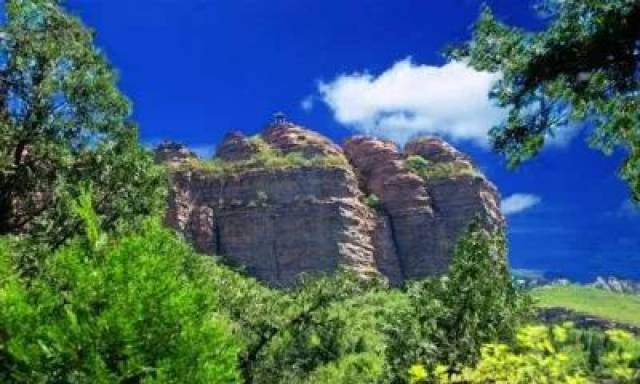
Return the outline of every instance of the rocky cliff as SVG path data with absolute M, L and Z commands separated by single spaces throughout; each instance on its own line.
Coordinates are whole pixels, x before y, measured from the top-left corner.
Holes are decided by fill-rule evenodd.
M 340 147 L 322 135 L 285 121 L 276 121 L 258 136 L 247 137 L 237 132 L 229 133 L 218 147 L 216 156 L 210 160 L 199 159 L 185 147 L 167 142 L 156 149 L 156 160 L 168 166 L 170 177 L 168 224 L 181 232 L 202 252 L 221 255 L 229 262 L 243 267 L 251 274 L 276 286 L 290 286 L 304 272 L 330 272 L 343 265 L 363 275 L 385 275 L 392 284 L 444 272 L 449 264 L 456 239 L 474 217 L 479 217 L 490 230 L 504 225 L 499 208 L 499 196 L 494 186 L 479 173 L 469 158 L 438 138 L 420 138 L 408 144 L 403 151 L 388 141 L 367 137 L 354 137 Z

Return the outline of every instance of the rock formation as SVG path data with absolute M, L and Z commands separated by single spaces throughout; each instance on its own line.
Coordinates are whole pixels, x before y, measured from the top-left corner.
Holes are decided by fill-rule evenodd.
M 170 164 L 179 163 L 191 158 L 195 158 L 198 156 L 191 151 L 185 146 L 181 144 L 170 142 L 165 142 L 156 147 L 154 154 L 154 158 L 157 163 L 166 163 Z
M 216 151 L 216 156 L 221 159 L 227 161 L 238 161 L 249 160 L 253 155 L 257 153 L 258 149 L 245 135 L 240 132 L 233 131 L 226 134 L 222 142 L 218 147 Z
M 260 136 L 249 138 L 238 132 L 228 134 L 220 145 L 213 161 L 194 160 L 194 155 L 183 146 L 168 144 L 159 147 L 156 156 L 157 162 L 169 164 L 170 184 L 168 224 L 182 233 L 199 251 L 222 256 L 229 262 L 245 268 L 252 275 L 275 286 L 291 286 L 302 273 L 332 272 L 342 265 L 364 275 L 385 275 L 395 286 L 407 280 L 443 273 L 449 265 L 456 239 L 474 217 L 479 217 L 489 230 L 503 225 L 503 218 L 499 210 L 499 197 L 495 187 L 476 171 L 470 159 L 443 141 L 435 138 L 422 138 L 407 145 L 404 152 L 388 141 L 367 137 L 353 137 L 341 148 L 322 135 L 285 121 L 278 121 L 266 129 Z M 417 155 L 430 167 L 449 170 L 434 177 L 426 177 L 411 167 L 407 159 Z

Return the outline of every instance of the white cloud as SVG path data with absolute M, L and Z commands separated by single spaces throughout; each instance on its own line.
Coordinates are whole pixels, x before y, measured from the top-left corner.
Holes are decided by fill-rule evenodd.
M 319 82 L 318 89 L 321 98 L 333 112 L 336 121 L 363 133 L 387 138 L 402 144 L 417 134 L 429 134 L 443 137 L 453 141 L 468 141 L 485 148 L 489 147 L 489 130 L 506 118 L 505 110 L 496 106 L 488 96 L 494 82 L 500 78 L 500 74 L 477 71 L 463 62 L 451 62 L 441 66 L 431 66 L 414 63 L 410 57 L 397 62 L 377 76 L 366 72 L 341 75 L 329 82 Z M 547 136 L 549 147 L 564 148 L 578 134 L 580 126 L 571 125 L 557 130 L 554 136 Z M 314 99 L 308 96 L 300 104 L 305 111 L 313 108 Z
M 516 193 L 504 199 L 501 204 L 501 209 L 503 214 L 507 216 L 523 212 L 537 205 L 541 202 L 541 198 L 538 196 L 530 194 Z
M 415 135 L 421 133 L 438 135 L 457 141 L 470 141 L 485 147 L 488 145 L 488 132 L 491 127 L 503 120 L 506 112 L 492 104 L 488 97 L 493 82 L 499 78 L 498 74 L 477 71 L 462 62 L 451 62 L 440 67 L 416 64 L 409 57 L 396 63 L 377 77 L 367 73 L 342 74 L 329 83 L 320 82 L 318 86 L 322 99 L 332 110 L 337 121 L 365 133 L 385 137 L 402 144 Z

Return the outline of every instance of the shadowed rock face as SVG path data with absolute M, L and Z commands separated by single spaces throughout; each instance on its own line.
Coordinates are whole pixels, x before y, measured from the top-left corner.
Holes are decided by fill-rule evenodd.
M 256 167 L 231 173 L 213 173 L 205 167 L 170 167 L 170 189 L 167 222 L 183 234 L 201 252 L 220 255 L 230 262 L 243 267 L 252 275 L 275 286 L 291 286 L 302 273 L 331 272 L 343 265 L 362 275 L 382 274 L 396 285 L 408 280 L 445 272 L 450 262 L 456 238 L 474 217 L 478 216 L 492 229 L 504 224 L 498 208 L 499 197 L 494 187 L 480 175 L 461 175 L 435 180 L 425 180 L 407 168 L 404 155 L 392 142 L 366 137 L 353 137 L 341 148 L 322 135 L 287 122 L 280 122 L 266 129 L 261 137 L 266 144 L 283 153 L 298 152 L 308 159 L 320 156 L 346 157 L 345 165 L 294 165 L 280 168 Z M 407 153 L 420 155 L 433 162 L 471 161 L 442 140 L 428 139 L 406 146 Z M 256 153 L 250 142 L 242 133 L 227 134 L 216 155 L 229 162 L 246 160 Z M 375 194 L 381 203 L 373 209 L 363 203 L 365 196 Z M 156 158 L 170 161 L 176 157 L 163 155 Z

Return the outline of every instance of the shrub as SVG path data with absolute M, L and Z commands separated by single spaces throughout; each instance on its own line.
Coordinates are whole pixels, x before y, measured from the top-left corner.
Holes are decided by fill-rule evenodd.
M 430 180 L 434 180 L 464 175 L 477 176 L 482 176 L 482 174 L 469 163 L 463 162 L 433 162 L 425 159 L 418 155 L 411 155 L 406 159 L 406 163 L 409 169 L 427 181 Z
M 627 332 L 616 330 L 611 330 L 604 333 L 576 330 L 571 323 L 549 327 L 538 325 L 530 325 L 519 329 L 514 345 L 490 343 L 483 346 L 478 364 L 473 367 L 466 368 L 459 374 L 450 375 L 447 366 L 438 366 L 430 373 L 420 364 L 413 366 L 410 375 L 413 383 L 468 383 L 472 384 L 497 383 L 522 384 L 535 383 L 582 384 L 597 382 L 614 382 L 620 384 L 637 383 L 640 378 L 640 341 Z M 602 341 L 595 350 L 592 343 L 593 338 Z
M 213 295 L 205 273 L 209 263 L 197 256 L 178 238 L 155 221 L 148 220 L 143 229 L 116 239 L 107 238 L 99 231 L 99 222 L 86 196 L 77 209 L 85 224 L 85 236 L 62 248 L 49 257 L 39 274 L 27 280 L 10 273 L 0 280 L 0 381 L 16 383 L 111 383 L 118 382 L 173 383 L 178 382 L 201 383 L 231 383 L 237 380 L 237 356 L 240 345 L 231 335 L 231 324 L 217 311 L 219 303 Z
M 376 210 L 381 208 L 381 202 L 377 195 L 373 194 L 370 194 L 365 197 L 365 204 L 369 207 Z

